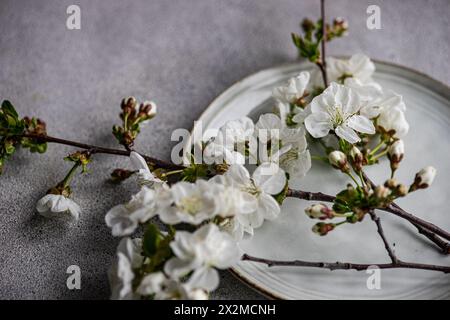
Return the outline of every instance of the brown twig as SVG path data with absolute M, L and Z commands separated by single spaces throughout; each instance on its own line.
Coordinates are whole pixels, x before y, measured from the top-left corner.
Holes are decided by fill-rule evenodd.
M 397 262 L 385 263 L 360 264 L 345 262 L 316 262 L 297 260 L 274 260 L 256 257 L 246 254 L 244 254 L 240 260 L 265 264 L 269 267 L 280 266 L 305 267 L 319 268 L 332 270 L 353 270 L 362 271 L 375 266 L 381 269 L 400 269 L 398 268 L 413 269 L 426 270 L 442 272 L 447 274 L 450 273 L 450 266 L 446 266 L 426 264 L 406 262 L 397 259 Z
M 316 63 L 319 67 L 321 71 L 324 83 L 325 88 L 329 87 L 328 86 L 328 80 L 326 68 L 326 41 L 327 35 L 326 31 L 325 10 L 325 0 L 321 0 L 321 9 L 322 31 L 321 52 L 321 61 Z
M 386 251 L 387 251 L 392 263 L 396 263 L 399 261 L 398 260 L 386 237 L 384 233 L 383 227 L 382 227 L 380 219 L 375 213 L 372 209 L 369 213 L 373 221 L 376 223 L 377 227 L 378 234 L 379 234 L 384 244 Z
M 44 142 L 61 144 L 75 147 L 88 150 L 92 153 L 99 153 L 115 155 L 126 156 L 130 155 L 131 151 L 127 150 L 123 150 L 113 149 L 87 144 L 77 142 L 53 137 L 46 135 L 28 134 L 24 134 L 17 137 L 23 137 L 33 139 Z M 185 168 L 182 166 L 178 165 L 151 157 L 150 156 L 142 155 L 147 162 L 151 165 L 159 168 L 175 170 Z

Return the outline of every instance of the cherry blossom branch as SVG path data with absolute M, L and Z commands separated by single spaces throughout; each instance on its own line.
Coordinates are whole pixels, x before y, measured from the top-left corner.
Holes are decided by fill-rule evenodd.
M 395 254 L 388 241 L 384 233 L 383 227 L 382 227 L 380 219 L 375 213 L 372 209 L 369 213 L 372 219 L 376 224 L 377 227 L 377 231 L 383 241 L 386 251 L 387 251 L 392 263 L 397 263 L 398 259 Z
M 328 86 L 328 83 L 326 67 L 326 42 L 327 36 L 326 32 L 325 11 L 325 0 L 321 0 L 321 9 L 322 31 L 321 52 L 321 61 L 317 64 L 319 67 L 321 71 L 324 83 L 325 88 L 329 87 Z
M 402 268 L 407 269 L 414 269 L 434 271 L 442 272 L 446 274 L 450 273 L 450 266 L 436 265 L 406 262 L 399 260 L 395 263 L 394 262 L 388 263 L 383 263 L 361 264 L 346 262 L 315 262 L 299 260 L 274 260 L 256 257 L 246 254 L 244 254 L 241 260 L 244 261 L 250 261 L 258 263 L 265 264 L 269 267 L 279 266 L 306 267 L 328 269 L 332 271 L 337 270 L 353 270 L 362 271 L 375 266 L 381 269 L 398 269 Z
M 98 153 L 125 156 L 129 156 L 132 150 L 121 150 L 102 147 L 59 138 L 53 137 L 47 135 L 29 134 L 24 134 L 16 136 L 38 140 L 43 142 L 54 143 L 71 146 L 83 149 L 89 150 L 91 154 Z M 182 166 L 178 165 L 151 157 L 146 155 L 142 155 L 147 162 L 151 165 L 159 168 L 175 170 L 185 168 Z
M 435 234 L 446 234 L 447 232 L 432 224 L 426 221 L 417 218 L 411 214 L 406 212 L 401 209 L 395 208 L 396 204 L 394 204 L 386 208 L 379 208 L 383 211 L 389 212 L 405 219 L 412 224 L 418 229 L 419 233 L 427 237 L 430 241 L 434 242 L 438 246 L 439 246 L 444 254 L 450 254 L 450 243 L 444 241 Z M 315 201 L 334 202 L 335 198 L 334 196 L 329 195 L 319 192 L 305 192 L 305 191 L 289 189 L 286 195 L 288 197 L 296 198 L 311 201 Z M 430 226 L 434 226 L 433 230 L 428 229 Z M 414 217 L 414 221 L 412 221 L 411 217 Z M 436 233 L 433 231 L 438 231 Z M 405 217 L 405 213 L 407 214 Z

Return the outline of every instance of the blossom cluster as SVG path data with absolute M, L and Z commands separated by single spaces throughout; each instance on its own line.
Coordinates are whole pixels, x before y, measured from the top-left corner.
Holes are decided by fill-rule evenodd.
M 288 193 L 290 179 L 300 179 L 310 171 L 312 158 L 320 159 L 347 175 L 353 183 L 337 195 L 332 208 L 322 204 L 314 204 L 304 211 L 309 218 L 321 220 L 311 228 L 316 234 L 325 235 L 341 224 L 360 222 L 370 210 L 387 206 L 396 199 L 416 190 L 428 187 L 434 180 L 436 170 L 431 166 L 419 171 L 409 188 L 395 180 L 394 175 L 404 157 L 405 147 L 403 140 L 410 128 L 405 116 L 406 107 L 400 95 L 383 89 L 373 78 L 375 67 L 368 57 L 359 54 L 347 59 L 328 59 L 327 64 L 330 85 L 323 89 L 317 73 L 302 72 L 272 90 L 275 112 L 260 115 L 255 121 L 245 117 L 227 122 L 218 130 L 217 135 L 201 144 L 203 158 L 200 164 L 193 162 L 182 170 L 168 171 L 154 170 L 138 152 L 130 151 L 132 171 L 122 170 L 115 175 L 121 177 L 137 176 L 139 191 L 126 203 L 113 206 L 105 216 L 105 220 L 114 237 L 123 237 L 117 249 L 117 260 L 109 272 L 113 299 L 205 299 L 219 284 L 218 270 L 234 266 L 241 258 L 240 240 L 250 236 L 268 220 L 274 220 L 280 215 L 282 203 Z M 44 216 L 53 216 L 68 213 L 78 218 L 81 209 L 70 197 L 67 177 L 60 192 L 50 193 L 38 202 L 37 210 Z M 377 163 L 384 156 L 390 161 L 392 175 L 385 184 L 373 187 L 363 179 L 363 167 Z M 323 156 L 311 156 L 310 144 L 318 144 L 324 147 Z M 140 230 L 142 225 L 146 231 L 141 238 L 130 238 Z M 128 105 L 136 106 L 135 100 L 123 101 L 124 115 Z M 164 228 L 154 226 L 155 221 L 163 222 Z M 81 163 L 77 154 L 76 164 L 85 166 L 88 161 Z M 175 181 L 167 178 L 172 174 L 180 176 Z M 323 220 L 344 219 L 336 223 Z M 352 172 L 361 178 L 360 183 Z

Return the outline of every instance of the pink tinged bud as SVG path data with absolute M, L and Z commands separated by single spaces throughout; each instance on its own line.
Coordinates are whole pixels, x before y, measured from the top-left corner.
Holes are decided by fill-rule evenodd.
M 437 172 L 435 168 L 431 166 L 427 166 L 421 170 L 416 174 L 416 176 L 414 184 L 417 188 L 426 188 L 430 186 L 433 182 L 435 178 Z
M 334 151 L 329 154 L 329 161 L 332 166 L 345 172 L 349 171 L 349 169 L 346 155 L 343 152 L 339 151 Z
M 313 232 L 321 236 L 325 236 L 327 234 L 335 228 L 335 225 L 331 223 L 325 223 L 321 222 L 316 224 L 315 224 L 312 229 Z
M 388 154 L 391 160 L 391 161 L 399 163 L 403 158 L 405 152 L 405 148 L 403 140 L 397 140 L 390 146 L 388 150 Z
M 152 101 L 145 101 L 141 104 L 140 108 L 140 112 L 144 112 L 147 117 L 153 117 L 156 115 L 157 109 L 157 104 Z
M 320 220 L 330 219 L 334 217 L 334 211 L 325 205 L 323 204 L 315 204 L 305 209 L 305 212 L 310 218 L 315 219 L 322 219 Z

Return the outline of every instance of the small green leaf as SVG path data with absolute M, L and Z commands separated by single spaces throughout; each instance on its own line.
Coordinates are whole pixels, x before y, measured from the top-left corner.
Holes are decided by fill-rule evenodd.
M 4 113 L 9 115 L 13 117 L 14 119 L 18 119 L 18 114 L 15 109 L 13 105 L 12 105 L 10 101 L 6 100 L 4 100 L 2 104 L 1 108 L 4 112 Z
M 156 225 L 152 224 L 149 224 L 144 234 L 143 241 L 143 251 L 144 255 L 148 257 L 152 257 L 157 251 L 160 240 L 160 234 L 159 230 Z

